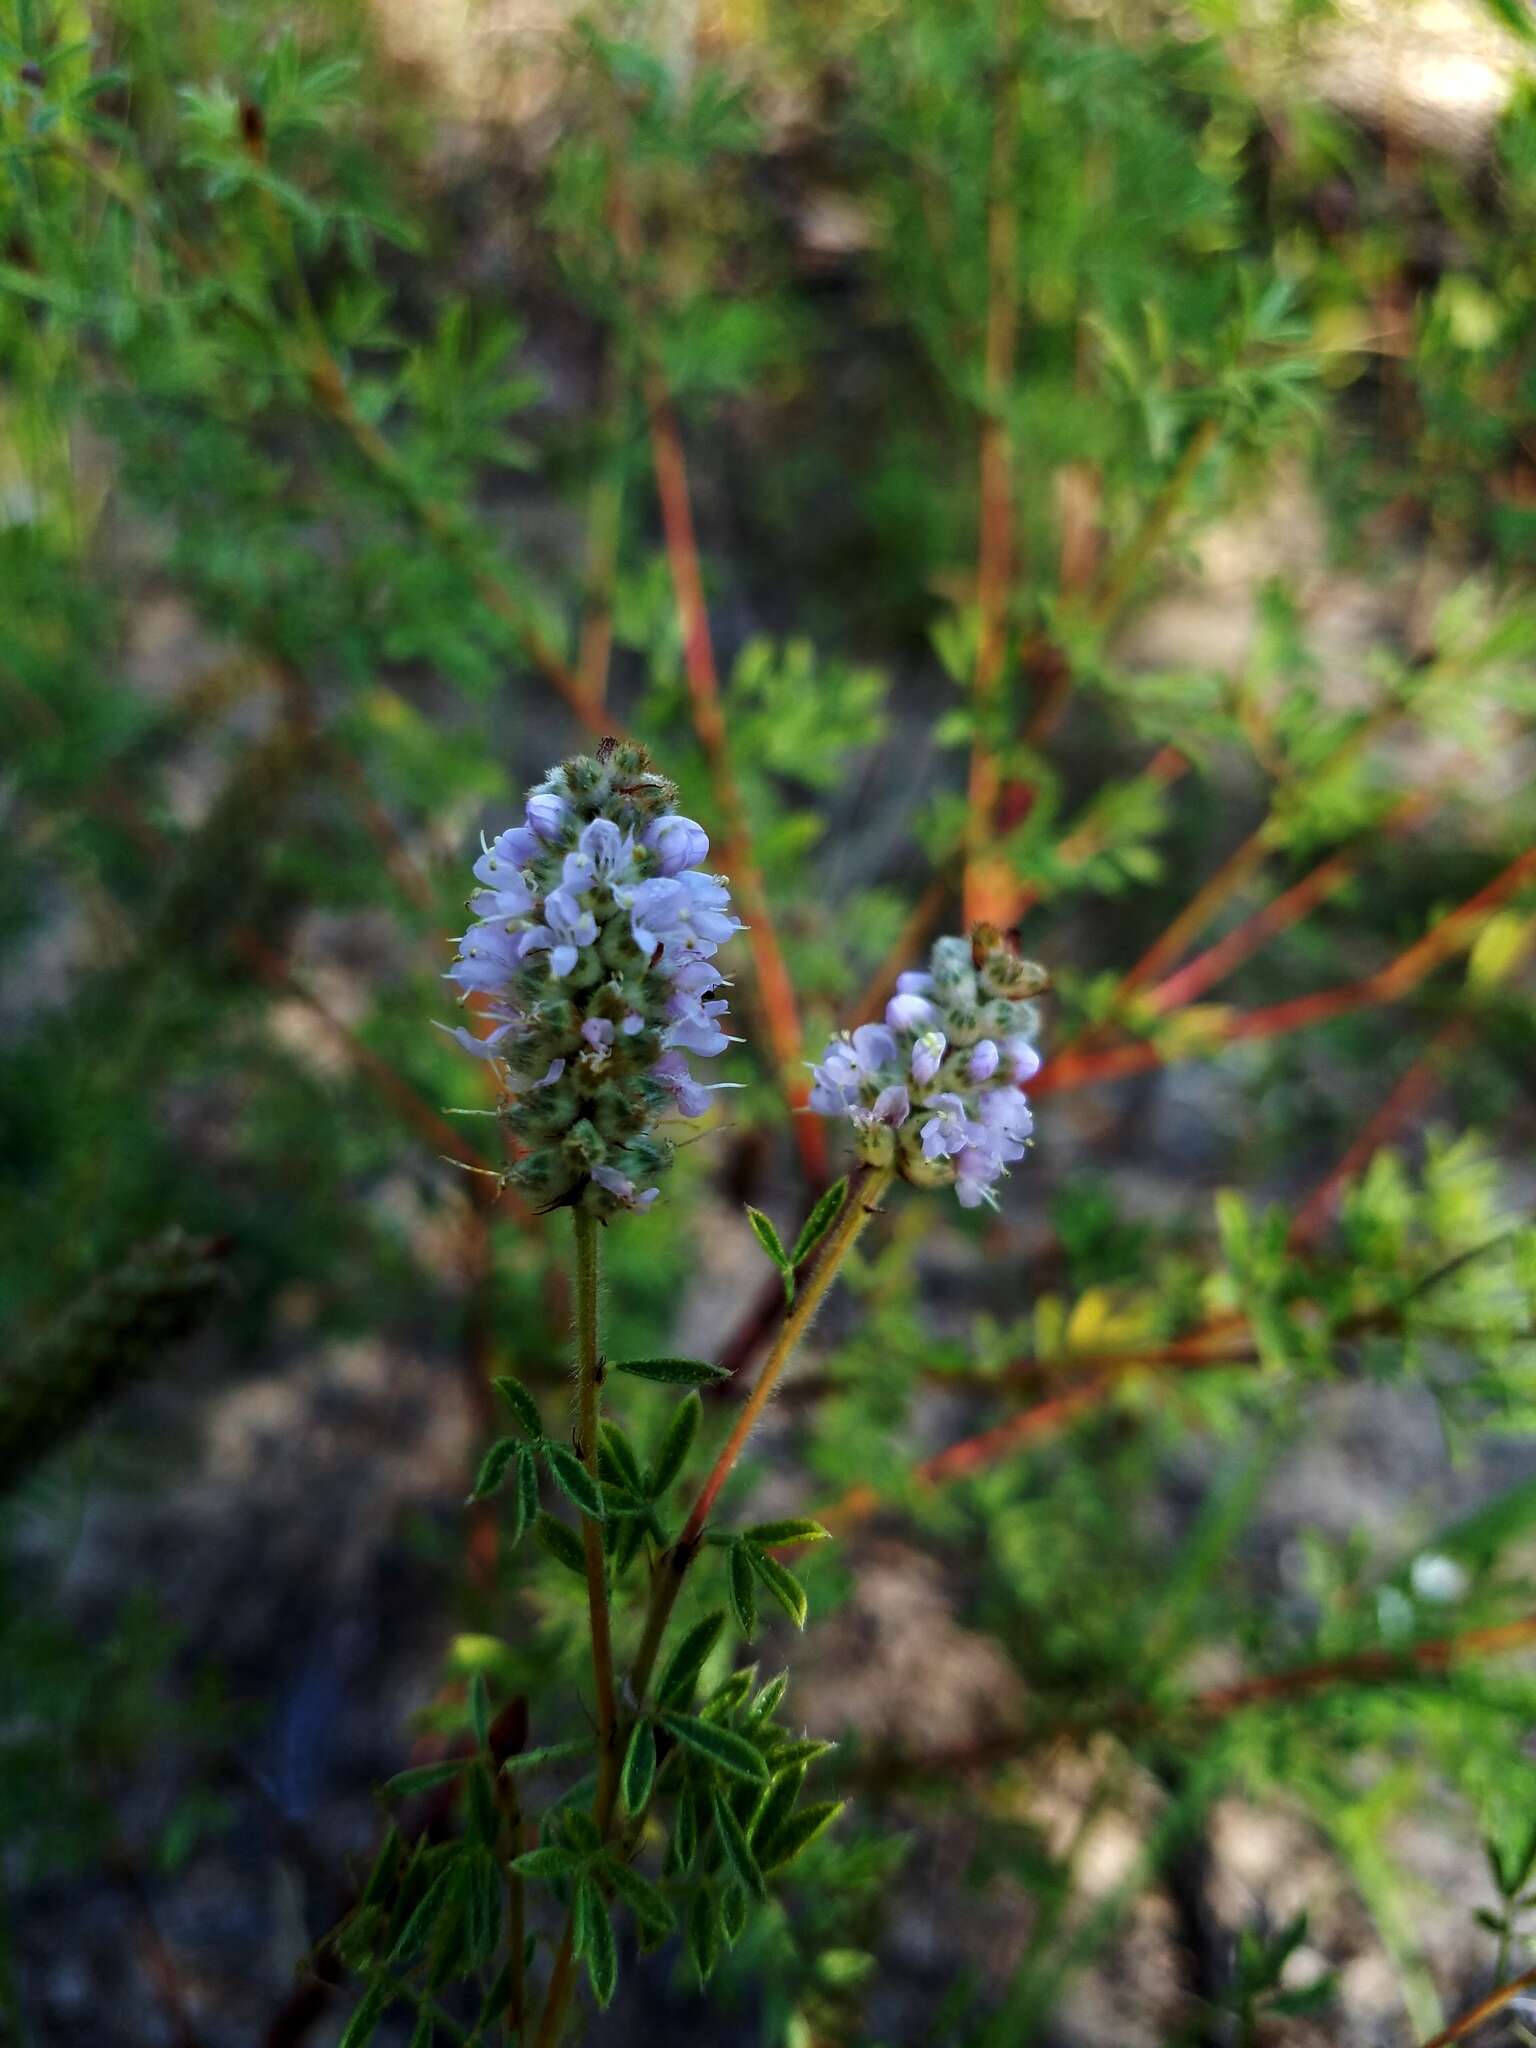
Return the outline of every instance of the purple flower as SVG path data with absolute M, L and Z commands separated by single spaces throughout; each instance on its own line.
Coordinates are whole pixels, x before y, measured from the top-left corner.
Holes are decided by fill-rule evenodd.
M 568 805 L 557 793 L 533 792 L 527 800 L 526 814 L 528 827 L 543 841 L 550 842 L 561 836 L 569 813 Z
M 896 1082 L 881 1090 L 873 1105 L 871 1113 L 874 1119 L 893 1128 L 898 1128 L 906 1122 L 911 1110 L 909 1093 L 905 1087 Z
M 913 1084 L 924 1089 L 933 1081 L 945 1057 L 947 1046 L 945 1035 L 938 1031 L 925 1031 L 916 1041 L 910 1056 L 910 1073 Z
M 934 1113 L 922 1127 L 921 1138 L 923 1157 L 930 1161 L 957 1156 L 971 1143 L 974 1127 L 966 1112 L 966 1107 L 959 1094 L 946 1093 L 931 1097 L 925 1108 Z
M 685 869 L 697 867 L 709 854 L 709 840 L 702 828 L 692 820 L 677 814 L 671 814 L 655 820 L 645 833 L 643 843 L 654 856 L 659 874 L 664 877 L 674 877 Z
M 812 1072 L 811 1109 L 850 1121 L 861 1156 L 871 1165 L 891 1168 L 919 1186 L 953 1186 L 964 1208 L 996 1203 L 995 1186 L 1025 1154 L 1034 1123 L 1021 1087 L 1040 1067 L 1031 1038 L 1036 1012 L 1026 998 L 1012 993 L 1023 983 L 1037 988 L 1044 978 L 1024 969 L 1009 947 L 995 944 L 978 965 L 971 940 L 945 937 L 933 945 L 930 970 L 902 973 L 882 1022 L 835 1036 Z
M 886 1007 L 885 1022 L 893 1030 L 911 1032 L 927 1031 L 935 1022 L 939 1013 L 925 996 L 915 993 L 898 993 L 891 998 Z
M 500 834 L 490 847 L 486 848 L 474 865 L 473 872 L 477 880 L 493 888 L 509 887 L 518 877 L 518 871 L 540 851 L 540 843 L 536 835 L 526 827 L 512 827 Z
M 851 1035 L 852 1051 L 860 1073 L 865 1076 L 873 1076 L 881 1067 L 893 1062 L 897 1056 L 896 1038 L 889 1028 L 867 1023 L 856 1028 Z
M 591 1178 L 623 1207 L 633 1210 L 643 1211 L 651 1206 L 659 1196 L 660 1188 L 652 1187 L 638 1193 L 634 1181 L 618 1171 L 601 1164 L 591 1168 Z
M 1038 1073 L 1041 1063 L 1040 1055 L 1033 1045 L 1023 1036 L 1015 1036 L 1006 1040 L 1003 1049 L 1011 1078 L 1017 1086 L 1023 1086 Z
M 997 1071 L 1001 1056 L 995 1042 L 984 1038 L 973 1047 L 966 1063 L 966 1075 L 969 1080 L 978 1083 L 990 1080 Z
M 693 1079 L 686 1055 L 715 1056 L 727 1048 L 725 983 L 712 958 L 739 928 L 724 879 L 693 866 L 709 852 L 702 828 L 674 811 L 675 791 L 631 742 L 607 743 L 597 754 L 564 761 L 528 796 L 524 821 L 499 834 L 476 861 L 472 916 L 447 977 L 463 998 L 474 994 L 491 1029 L 485 1037 L 461 1024 L 449 1034 L 502 1075 L 504 1119 L 524 1150 L 511 1176 L 545 1207 L 574 1200 L 601 1216 L 648 1206 L 657 1191 L 647 1184 L 672 1156 L 667 1140 L 652 1133 L 663 1108 L 696 1117 L 708 1111 L 710 1092 Z

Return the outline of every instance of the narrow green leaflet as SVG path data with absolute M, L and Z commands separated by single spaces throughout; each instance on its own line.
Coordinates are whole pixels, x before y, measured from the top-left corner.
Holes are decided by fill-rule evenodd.
M 380 1789 L 380 1796 L 388 1798 L 405 1798 L 447 1782 L 463 1773 L 473 1761 L 468 1757 L 461 1757 L 412 1767 L 390 1778 Z
M 789 1675 L 787 1669 L 765 1683 L 752 1702 L 748 1718 L 754 1723 L 770 1719 L 781 1703 L 788 1689 Z
M 731 1883 L 724 1888 L 721 1898 L 721 1919 L 722 1931 L 727 1945 L 734 1946 L 745 1929 L 748 1907 L 747 1895 L 740 1883 Z
M 757 1620 L 757 1609 L 753 1565 L 745 1544 L 738 1542 L 732 1546 L 729 1558 L 729 1588 L 732 1610 L 743 1637 L 750 1641 L 755 1631 Z
M 515 1419 L 534 1442 L 541 1441 L 544 1433 L 539 1409 L 531 1393 L 515 1378 L 503 1375 L 495 1378 L 492 1383 L 500 1397 Z
M 625 1810 L 632 1815 L 641 1815 L 648 1804 L 654 1784 L 656 1768 L 656 1752 L 654 1730 L 648 1719 L 637 1721 L 630 1738 L 621 1772 L 621 1794 Z
M 774 1775 L 771 1787 L 761 1802 L 749 1829 L 750 1840 L 756 1845 L 767 1844 L 789 1819 L 802 1790 L 806 1773 L 805 1765 L 797 1765 Z
M 643 1495 L 643 1478 L 637 1457 L 625 1431 L 615 1421 L 604 1419 L 599 1426 L 600 1450 L 600 1468 L 605 1479 L 624 1488 L 637 1497 Z
M 490 1718 L 488 1693 L 483 1672 L 476 1670 L 471 1677 L 469 1692 L 470 1716 L 478 1747 L 482 1750 L 486 1747 Z
M 494 1960 L 498 1949 L 504 1891 L 499 1864 L 490 1849 L 482 1847 L 465 1859 L 461 1874 L 461 1891 L 466 1911 L 468 1949 L 478 1964 Z
M 661 1891 L 621 1858 L 611 1853 L 603 1861 L 602 1870 L 615 1892 L 630 1908 L 639 1926 L 661 1933 L 671 1932 L 676 1926 L 676 1915 Z
M 581 1738 L 524 1752 L 508 1757 L 501 1767 L 504 1774 L 511 1775 L 588 1756 L 594 1746 L 589 1738 Z
M 768 1779 L 768 1768 L 762 1756 L 746 1738 L 715 1723 L 680 1713 L 662 1713 L 660 1723 L 673 1737 L 730 1775 L 752 1783 L 765 1784 Z
M 808 1613 L 808 1597 L 798 1579 L 774 1558 L 755 1544 L 748 1542 L 744 1544 L 755 1572 L 798 1629 L 803 1629 Z
M 518 1455 L 520 1448 L 515 1438 L 498 1439 L 487 1450 L 478 1469 L 468 1501 L 473 1502 L 486 1498 L 499 1488 L 512 1462 Z
M 616 1987 L 618 1971 L 617 1952 L 607 1905 L 597 1885 L 591 1877 L 584 1874 L 578 1882 L 574 1903 L 574 1945 L 576 1954 L 585 1962 L 596 2002 L 604 2009 L 610 2003 Z
M 837 1801 L 816 1804 L 802 1808 L 790 1817 L 761 1848 L 762 1869 L 770 1873 L 787 1867 L 837 1818 L 846 1802 Z
M 785 1250 L 773 1223 L 763 1212 L 748 1204 L 746 1212 L 752 1229 L 764 1251 L 779 1270 L 783 1280 L 787 1300 L 792 1301 L 794 1294 L 794 1267 Z
M 713 1610 L 693 1626 L 679 1642 L 664 1667 L 657 1685 L 657 1698 L 669 1705 L 684 1705 L 691 1697 L 700 1669 L 722 1630 L 726 1618 L 723 1610 Z
M 390 1960 L 396 1962 L 407 1961 L 416 1955 L 427 1941 L 456 1888 L 457 1866 L 451 1861 L 439 1873 L 407 1920 L 391 1951 Z
M 677 1357 L 658 1357 L 613 1363 L 613 1370 L 659 1383 L 699 1386 L 717 1383 L 730 1377 L 726 1368 L 706 1361 Z
M 647 1495 L 655 1500 L 667 1492 L 678 1478 L 702 1420 L 702 1404 L 696 1391 L 685 1396 L 674 1411 L 658 1449 L 646 1486 Z
M 713 1808 L 716 1825 L 727 1862 L 744 1889 L 760 1901 L 766 1898 L 766 1885 L 746 1835 L 728 1800 L 717 1790 L 713 1796 Z
M 549 1555 L 585 1581 L 585 1557 L 581 1541 L 567 1526 L 545 1512 L 540 1512 L 534 1524 L 535 1538 Z
M 539 1514 L 539 1486 L 536 1456 L 531 1447 L 524 1447 L 519 1453 L 518 1461 L 519 1527 L 518 1534 L 522 1534 L 522 1527 L 536 1524 Z
M 830 1540 L 830 1532 L 814 1519 L 794 1517 L 754 1524 L 741 1533 L 759 1546 L 770 1547 Z
M 846 1176 L 825 1191 L 814 1206 L 801 1231 L 789 1256 L 791 1267 L 798 1268 L 827 1234 L 842 1209 L 848 1191 L 848 1182 Z
M 546 1463 L 557 1484 L 578 1509 L 590 1519 L 600 1521 L 606 1517 L 601 1491 L 579 1458 L 565 1447 L 551 1442 L 543 1446 Z
M 579 1861 L 572 1851 L 555 1846 L 543 1846 L 523 1854 L 512 1861 L 510 1868 L 523 1877 L 548 1882 L 569 1878 L 579 1870 Z
M 718 1905 L 710 1886 L 700 1885 L 690 1903 L 686 1930 L 689 1953 L 702 1983 L 707 1982 L 715 1967 L 720 1952 L 721 1934 Z

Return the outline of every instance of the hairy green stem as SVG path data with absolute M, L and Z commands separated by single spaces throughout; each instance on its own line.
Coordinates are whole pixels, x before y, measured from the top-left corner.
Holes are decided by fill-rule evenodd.
M 596 1698 L 598 1749 L 598 1786 L 593 1816 L 605 1836 L 616 1804 L 618 1780 L 618 1718 L 602 1531 L 597 1521 L 583 1515 L 582 1524 Z M 579 1453 L 594 1485 L 600 1484 L 598 1458 L 601 1372 L 598 1320 L 599 1281 L 596 1219 L 579 1207 L 573 1211 L 576 1253 L 576 1303 Z M 536 2048 L 553 2048 L 563 2033 L 575 1981 L 574 1926 L 569 1915 L 555 1956 L 536 2037 Z
M 599 1522 L 583 1514 L 582 1533 L 586 1569 L 599 1754 L 599 1782 L 595 1818 L 605 1831 L 616 1798 L 618 1761 L 616 1748 L 618 1718 L 602 1528 Z M 576 1302 L 579 1453 L 595 1488 L 600 1485 L 599 1456 L 600 1385 L 602 1370 L 599 1337 L 597 1221 L 590 1213 L 578 1207 L 574 1213 L 576 1260 Z

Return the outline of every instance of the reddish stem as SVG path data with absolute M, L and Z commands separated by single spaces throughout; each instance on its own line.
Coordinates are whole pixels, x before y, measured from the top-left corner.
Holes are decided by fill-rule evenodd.
M 1370 1007 L 1399 1001 L 1474 937 L 1476 928 L 1489 914 L 1536 875 L 1536 848 L 1522 854 L 1465 903 L 1436 922 L 1419 941 L 1381 969 L 1362 980 L 1235 1015 L 1211 1035 L 1210 1050 L 1214 1053 L 1229 1044 L 1286 1035 Z M 1152 1070 L 1169 1063 L 1159 1047 L 1147 1041 L 1103 1050 L 1067 1048 L 1046 1064 L 1031 1085 L 1031 1094 L 1063 1092 Z
M 803 1068 L 804 1043 L 797 1003 L 754 852 L 749 823 L 732 764 L 704 594 L 686 467 L 677 421 L 659 374 L 652 370 L 645 381 L 654 470 L 681 631 L 694 727 L 708 764 L 716 807 L 725 829 L 722 857 L 745 915 L 758 992 L 770 1044 L 792 1111 L 804 1110 L 810 1085 Z M 794 1116 L 795 1137 L 806 1179 L 820 1187 L 828 1172 L 822 1123 L 807 1114 Z
M 972 693 L 975 728 L 969 772 L 967 852 L 963 891 L 966 924 L 984 919 L 1007 925 L 1017 885 L 1009 867 L 994 851 L 1002 775 L 990 738 L 1005 667 L 1008 594 L 1013 577 L 1014 527 L 1013 439 L 1007 407 L 1014 375 L 1018 322 L 1017 231 L 1012 192 L 1017 126 L 1017 81 L 1009 50 L 1000 52 L 994 101 L 987 240 L 988 293 L 983 372 L 983 413 L 979 446 L 978 635 Z

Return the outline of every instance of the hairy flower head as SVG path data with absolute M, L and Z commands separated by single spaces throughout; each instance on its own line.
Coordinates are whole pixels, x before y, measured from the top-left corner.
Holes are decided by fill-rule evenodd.
M 524 820 L 499 834 L 474 865 L 473 918 L 447 976 L 492 1028 L 483 1036 L 460 1024 L 451 1033 L 467 1051 L 494 1062 L 507 1088 L 506 1122 L 524 1151 L 510 1177 L 543 1207 L 579 1204 L 601 1215 L 650 1206 L 673 1148 L 654 1128 L 664 1115 L 702 1116 L 711 1093 L 690 1072 L 687 1055 L 713 1057 L 726 1048 L 724 981 L 712 963 L 720 945 L 739 928 L 724 880 L 701 869 L 710 845 L 702 828 L 676 811 L 677 792 L 636 744 L 604 742 L 595 755 L 571 757 L 528 793 Z
M 894 1167 L 902 1177 L 921 1187 L 953 1186 L 963 1207 L 996 1202 L 995 1184 L 1024 1153 L 1034 1125 L 1023 1089 L 1038 1069 L 1038 1011 L 1029 998 L 1046 986 L 1045 972 L 1020 957 L 993 928 L 982 926 L 970 939 L 943 937 L 932 948 L 928 971 L 903 973 L 881 1023 L 867 1023 L 833 1038 L 814 1074 L 810 1106 L 823 1115 L 846 1117 L 853 1126 L 860 1155 L 871 1164 Z

